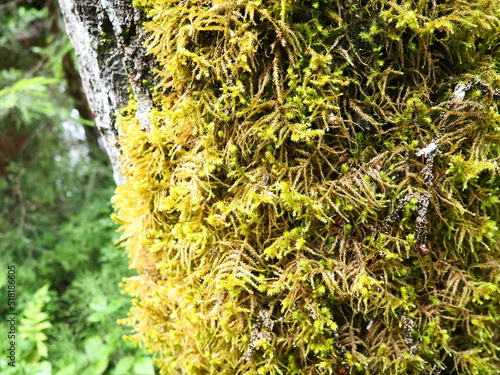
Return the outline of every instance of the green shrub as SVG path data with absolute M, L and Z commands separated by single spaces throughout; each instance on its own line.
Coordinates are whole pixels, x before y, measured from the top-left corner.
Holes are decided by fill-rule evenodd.
M 115 322 L 125 315 L 130 305 L 129 298 L 120 294 L 118 287 L 121 278 L 132 274 L 127 268 L 127 259 L 114 246 L 116 226 L 109 217 L 111 213 L 110 200 L 114 186 L 110 167 L 96 140 L 88 139 L 80 117 L 74 107 L 82 108 L 69 94 L 69 85 L 78 87 L 78 81 L 67 82 L 64 72 L 71 67 L 71 47 L 64 33 L 58 29 L 58 15 L 55 1 L 35 1 L 23 0 L 3 2 L 0 6 L 0 127 L 0 262 L 0 289 L 4 298 L 0 304 L 0 316 L 11 318 L 7 297 L 7 266 L 16 265 L 16 337 L 8 338 L 10 325 L 5 318 L 0 323 L 1 348 L 0 373 L 7 375 L 121 374 L 154 375 L 150 357 L 121 338 L 126 330 Z M 15 368 L 9 365 L 10 359 L 6 354 L 11 340 L 15 341 L 16 355 Z

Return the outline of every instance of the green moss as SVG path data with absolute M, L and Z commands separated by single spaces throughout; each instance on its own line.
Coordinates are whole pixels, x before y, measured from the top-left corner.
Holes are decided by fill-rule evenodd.
M 493 374 L 498 367 L 499 317 L 498 205 L 499 110 L 499 6 L 493 1 L 368 1 L 136 1 L 148 14 L 146 49 L 156 58 L 159 67 L 151 129 L 143 129 L 134 115 L 136 103 L 132 102 L 119 118 L 126 184 L 117 189 L 116 206 L 124 231 L 124 245 L 131 249 L 131 264 L 140 274 L 125 281 L 125 291 L 138 298 L 126 322 L 136 329 L 130 339 L 156 353 L 156 362 L 162 373 L 215 374 L 422 374 L 443 370 L 450 374 Z

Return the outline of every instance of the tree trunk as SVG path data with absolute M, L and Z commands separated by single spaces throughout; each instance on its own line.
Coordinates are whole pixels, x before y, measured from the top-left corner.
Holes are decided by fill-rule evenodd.
M 162 373 L 198 375 L 413 374 L 494 374 L 498 369 L 500 296 L 499 279 L 499 137 L 499 3 L 480 0 L 418 1 L 234 0 L 133 1 L 147 14 L 147 38 L 142 34 L 143 14 L 124 1 L 59 0 L 77 55 L 87 95 L 115 168 L 117 220 L 123 224 L 124 243 L 131 251 L 131 264 L 140 274 L 125 281 L 125 291 L 139 298 L 126 321 L 136 329 L 131 340 L 152 350 Z M 159 74 L 153 78 L 153 62 L 144 54 L 143 44 L 154 57 Z M 116 161 L 121 152 L 123 172 Z
M 118 138 L 119 132 L 116 126 L 116 113 L 128 104 L 131 88 L 140 105 L 139 117 L 143 126 L 148 127 L 149 122 L 147 115 L 152 106 L 151 96 L 143 83 L 143 79 L 152 79 L 150 63 L 143 50 L 143 35 L 138 25 L 142 24 L 141 13 L 126 0 L 101 0 L 97 1 L 75 0 L 59 0 L 60 5 L 67 32 L 74 47 L 84 87 L 90 107 L 95 117 L 96 125 L 101 133 L 104 145 L 112 163 L 116 185 L 123 185 L 123 179 L 117 159 L 120 155 Z

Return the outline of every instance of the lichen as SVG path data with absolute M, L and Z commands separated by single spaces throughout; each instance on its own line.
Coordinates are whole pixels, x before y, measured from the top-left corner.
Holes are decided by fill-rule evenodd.
M 148 14 L 146 50 L 156 59 L 158 70 L 150 128 L 143 128 L 135 116 L 137 105 L 133 99 L 118 118 L 125 184 L 117 189 L 115 199 L 117 218 L 122 224 L 124 245 L 131 250 L 130 264 L 139 274 L 124 281 L 124 290 L 137 298 L 126 320 L 135 330 L 129 339 L 155 353 L 156 362 L 162 374 L 415 374 L 427 373 L 495 374 L 498 369 L 499 323 L 499 161 L 500 7 L 497 1 L 400 1 L 212 0 L 154 1 L 136 0 L 134 4 Z

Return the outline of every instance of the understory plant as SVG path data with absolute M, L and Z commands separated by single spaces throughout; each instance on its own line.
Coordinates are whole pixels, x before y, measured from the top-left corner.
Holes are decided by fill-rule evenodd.
M 499 367 L 499 269 L 500 33 L 500 5 L 497 1 L 375 0 L 353 1 L 345 0 L 155 1 L 137 0 L 133 3 L 147 14 L 145 47 L 157 64 L 149 122 L 139 121 L 134 97 L 119 115 L 121 162 L 126 182 L 115 191 L 116 218 L 123 226 L 122 244 L 130 250 L 130 264 L 139 274 L 124 281 L 124 290 L 137 298 L 125 322 L 133 327 L 132 341 L 152 351 L 161 374 L 438 374 L 496 374 Z
M 0 293 L 2 297 L 0 305 L 0 374 L 5 375 L 154 375 L 155 371 L 148 356 L 141 350 L 121 340 L 126 328 L 116 324 L 116 320 L 125 314 L 130 306 L 130 299 L 121 294 L 117 286 L 122 277 L 133 274 L 127 268 L 127 259 L 114 246 L 116 226 L 110 218 L 111 208 L 109 201 L 114 185 L 109 163 L 100 148 L 93 128 L 82 124 L 93 124 L 89 117 L 82 119 L 86 105 L 73 93 L 80 90 L 69 41 L 61 28 L 57 2 L 53 0 L 17 0 L 0 2 Z

